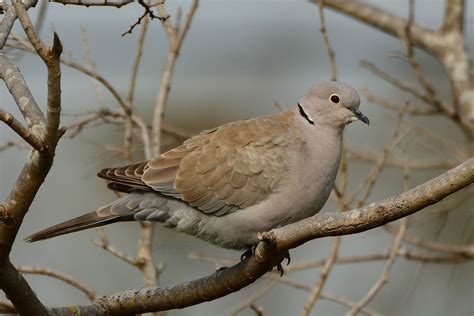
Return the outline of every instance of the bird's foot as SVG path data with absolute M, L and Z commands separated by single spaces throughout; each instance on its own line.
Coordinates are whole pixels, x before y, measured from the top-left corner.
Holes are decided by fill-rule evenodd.
M 221 272 L 229 268 L 228 266 L 224 266 L 220 267 L 217 269 L 216 268 L 216 272 Z
M 282 267 L 282 263 L 286 258 L 287 260 L 287 267 L 290 264 L 291 260 L 291 258 L 288 250 L 286 250 L 283 254 L 283 258 L 281 262 L 276 265 L 277 271 L 281 272 L 280 273 L 280 276 L 283 276 L 284 272 L 283 265 Z
M 276 265 L 277 270 L 280 272 L 280 276 L 283 276 L 284 272 L 284 271 L 283 267 L 281 263 L 282 263 L 284 259 L 287 259 L 287 266 L 290 264 L 291 260 L 290 254 L 288 250 L 285 250 L 282 254 L 282 258 L 280 262 Z M 263 233 L 259 233 L 258 237 L 259 241 L 263 241 L 268 243 L 270 244 L 274 244 L 275 242 L 275 236 L 270 232 L 265 232 Z
M 276 266 L 278 272 L 279 270 L 280 274 L 280 276 L 281 278 L 284 274 L 284 270 L 281 264 L 282 263 L 278 263 Z
M 283 258 L 286 259 L 287 259 L 287 265 L 286 263 L 287 267 L 289 265 L 291 261 L 291 257 L 289 252 L 290 251 L 286 250 L 283 255 Z
M 253 246 L 247 250 L 241 255 L 240 260 L 243 261 L 252 256 L 255 254 L 256 245 L 254 246 Z

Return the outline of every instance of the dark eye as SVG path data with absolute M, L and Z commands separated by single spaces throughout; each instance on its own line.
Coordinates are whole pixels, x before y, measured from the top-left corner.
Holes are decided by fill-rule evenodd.
M 334 94 L 330 96 L 330 101 L 335 104 L 339 103 L 340 99 L 338 95 L 336 94 Z

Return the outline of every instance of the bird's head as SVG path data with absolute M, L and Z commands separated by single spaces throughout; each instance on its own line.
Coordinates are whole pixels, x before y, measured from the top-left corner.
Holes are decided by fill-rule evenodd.
M 310 89 L 298 102 L 299 113 L 304 117 L 309 124 L 314 125 L 322 125 L 337 128 L 342 128 L 346 125 L 354 121 L 359 120 L 369 125 L 369 119 L 359 110 L 360 100 L 358 92 L 351 86 L 345 83 L 336 81 L 330 81 L 313 85 Z

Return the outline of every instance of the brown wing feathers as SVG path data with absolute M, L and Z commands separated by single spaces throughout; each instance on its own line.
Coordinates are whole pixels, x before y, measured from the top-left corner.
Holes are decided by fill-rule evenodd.
M 275 173 L 285 160 L 281 150 L 272 150 L 280 146 L 287 146 L 291 136 L 288 127 L 284 122 L 271 119 L 259 119 L 258 124 L 253 120 L 234 122 L 202 133 L 186 141 L 181 145 L 152 160 L 119 168 L 104 169 L 98 176 L 110 181 L 109 188 L 125 192 L 130 192 L 135 190 L 154 191 L 180 199 L 206 213 L 220 216 L 232 211 L 250 206 L 264 199 L 271 190 L 276 180 Z
M 145 168 L 147 167 L 148 161 L 144 161 L 142 162 L 117 168 L 107 168 L 100 171 L 97 175 L 99 177 L 105 179 L 109 181 L 108 186 L 110 189 L 123 192 L 130 192 L 135 190 L 154 191 L 144 183 L 141 179 Z

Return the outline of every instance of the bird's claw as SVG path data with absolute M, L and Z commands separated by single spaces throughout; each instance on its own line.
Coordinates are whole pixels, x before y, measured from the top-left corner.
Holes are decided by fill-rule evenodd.
M 288 250 L 287 249 L 284 253 L 284 259 L 287 259 L 287 263 L 286 265 L 288 266 L 290 264 L 291 260 L 290 254 Z
M 280 273 L 280 277 L 282 277 L 284 273 L 284 270 L 281 264 L 282 263 L 279 263 L 276 265 L 277 271 L 281 272 Z
M 253 246 L 247 250 L 240 256 L 240 260 L 243 261 L 254 255 L 256 250 L 257 245 L 256 245 L 254 246 Z M 291 258 L 290 254 L 288 250 L 287 250 L 283 252 L 283 258 L 282 262 L 285 258 L 287 261 L 287 266 L 291 263 Z M 281 262 L 276 265 L 277 270 L 280 272 L 280 276 L 283 276 L 284 272 L 283 266 L 282 266 Z M 260 235 L 259 237 L 259 241 L 265 240 L 265 238 Z M 220 270 L 223 268 L 219 269 Z
M 228 266 L 224 266 L 220 267 L 217 269 L 216 268 L 216 272 L 221 272 L 229 268 Z
M 248 249 L 241 255 L 240 260 L 243 261 L 252 256 L 255 254 L 256 246 L 252 246 L 252 247 Z
M 288 250 L 283 253 L 283 258 L 282 263 L 284 259 L 287 259 L 287 267 L 290 264 L 291 260 L 290 254 Z M 283 276 L 284 272 L 284 270 L 281 262 L 276 265 L 277 271 L 281 272 L 280 273 L 280 277 Z

